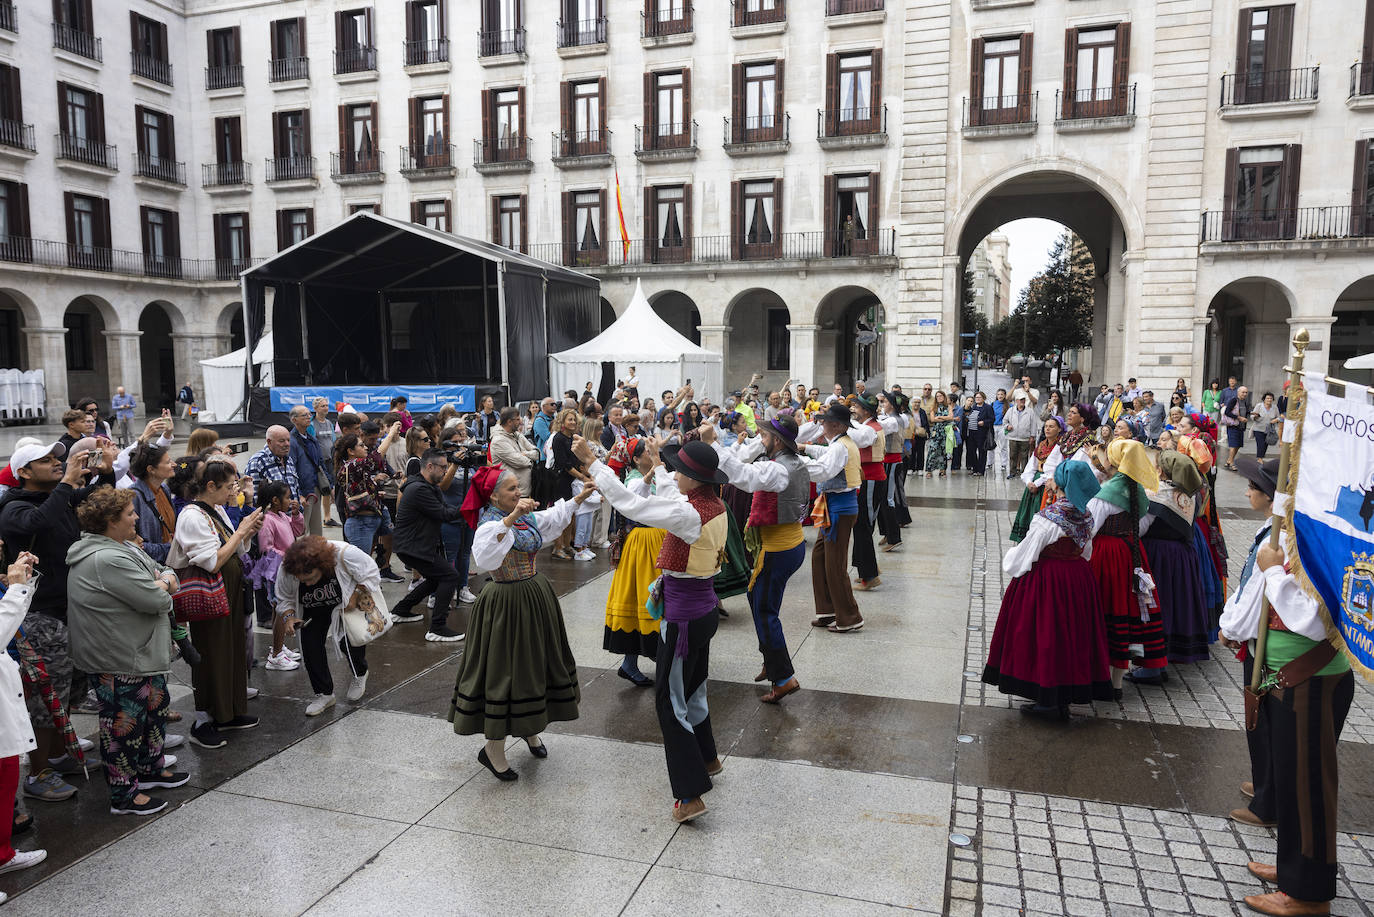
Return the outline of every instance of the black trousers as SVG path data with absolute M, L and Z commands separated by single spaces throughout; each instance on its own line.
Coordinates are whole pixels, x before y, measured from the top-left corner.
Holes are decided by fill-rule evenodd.
M 1316 676 L 1291 689 L 1275 689 L 1261 702 L 1260 721 L 1268 719 L 1270 764 L 1272 771 L 1277 829 L 1277 883 L 1279 890 L 1301 901 L 1330 901 L 1336 896 L 1337 860 L 1337 833 L 1336 820 L 1338 783 L 1336 747 L 1354 696 L 1354 674 L 1348 671 L 1340 675 Z
M 968 462 L 970 471 L 981 474 L 985 472 L 987 455 L 986 438 L 982 435 L 970 435 L 966 441 L 968 449 Z
M 655 707 L 663 739 L 666 762 L 673 797 L 678 800 L 695 798 L 710 790 L 713 784 L 706 771 L 706 765 L 718 756 L 707 705 L 707 684 L 710 642 L 718 627 L 719 615 L 711 613 L 687 623 L 688 647 L 686 655 L 679 658 L 674 654 L 681 625 L 670 622 L 663 623 L 662 640 L 656 662 Z
M 868 504 L 872 487 L 877 482 L 861 481 L 858 493 L 858 515 L 851 534 L 852 548 L 852 563 L 857 569 L 859 578 L 865 581 L 872 580 L 880 574 L 873 541 L 873 530 L 876 519 L 869 512 Z
M 435 604 L 431 614 L 430 631 L 446 625 L 447 617 L 454 595 L 462 585 L 456 568 L 444 558 L 424 559 L 397 552 L 397 556 L 412 570 L 420 573 L 424 580 L 422 584 L 408 593 L 392 610 L 394 614 L 410 615 L 415 606 L 433 594 L 435 598 Z
M 332 618 L 332 608 L 305 612 L 303 618 L 306 624 L 298 630 L 303 664 L 315 694 L 334 694 L 334 685 L 328 661 L 327 637 Z M 364 647 L 354 647 L 348 644 L 346 637 L 341 637 L 339 641 L 340 648 L 347 654 L 354 675 L 365 675 L 368 670 Z
M 871 508 L 876 530 L 893 545 L 901 544 L 901 530 L 898 520 L 896 509 L 888 503 L 888 496 L 891 485 L 889 479 L 885 478 L 869 482 L 870 487 L 869 496 L 873 505 Z
M 908 469 L 918 474 L 924 472 L 926 463 L 925 461 L 926 449 L 928 437 L 919 436 L 912 439 L 913 447 L 910 459 L 908 463 Z
M 1276 804 L 1269 750 L 1271 741 L 1269 720 L 1267 716 L 1259 715 L 1255 729 L 1245 731 L 1251 765 L 1252 781 L 1255 793 L 1247 808 L 1262 821 L 1271 823 L 1276 821 Z M 1243 663 L 1244 685 L 1250 685 L 1253 671 L 1253 658 L 1248 654 Z

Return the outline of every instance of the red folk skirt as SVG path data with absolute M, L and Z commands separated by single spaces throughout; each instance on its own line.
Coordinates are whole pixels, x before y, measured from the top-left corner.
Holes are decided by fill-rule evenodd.
M 1129 668 L 1133 656 L 1143 668 L 1164 668 L 1167 664 L 1164 633 L 1159 607 L 1150 608 L 1148 621 L 1142 621 L 1140 607 L 1134 588 L 1134 566 L 1130 547 L 1124 538 L 1103 532 L 1094 537 L 1091 568 L 1097 579 L 1102 610 L 1105 615 L 1108 653 L 1111 665 L 1116 668 Z M 1141 561 L 1145 572 L 1149 573 L 1149 563 L 1142 550 Z

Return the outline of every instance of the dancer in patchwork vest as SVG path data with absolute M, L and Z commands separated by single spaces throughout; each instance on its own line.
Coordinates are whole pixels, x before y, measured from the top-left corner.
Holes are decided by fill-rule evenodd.
M 709 485 L 726 483 L 716 452 L 700 440 L 662 450 L 664 461 L 674 472 L 679 495 L 637 496 L 623 486 L 613 471 L 595 458 L 588 444 L 577 438 L 573 452 L 586 464 L 606 499 L 617 511 L 643 524 L 667 530 L 657 563 L 664 575 L 651 592 L 650 602 L 662 608 L 661 645 L 656 663 L 655 705 L 662 734 L 671 787 L 675 800 L 671 817 L 681 824 L 707 812 L 702 795 L 712 788 L 711 777 L 722 770 L 712 730 L 706 696 L 710 643 L 719 623 L 713 579 L 719 570 L 727 536 L 727 508 Z

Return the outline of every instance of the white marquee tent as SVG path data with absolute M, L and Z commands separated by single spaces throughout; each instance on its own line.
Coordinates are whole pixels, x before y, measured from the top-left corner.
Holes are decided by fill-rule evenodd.
M 722 356 L 693 343 L 674 329 L 653 310 L 637 280 L 635 293 L 626 311 L 597 337 L 576 347 L 549 356 L 551 388 L 556 393 L 568 390 L 582 391 L 588 380 L 596 387 L 602 376 L 602 363 L 614 363 L 617 380 L 627 378 L 629 366 L 635 366 L 641 399 L 652 396 L 656 399 L 663 390 L 677 390 L 690 378 L 698 398 L 708 396 L 718 402 L 724 397 Z
M 200 394 L 201 420 L 225 422 L 243 419 L 241 409 L 245 396 L 245 363 L 246 347 L 230 353 L 200 361 L 204 380 L 204 389 Z M 261 367 L 259 379 L 264 387 L 273 385 L 272 364 L 274 354 L 272 333 L 267 333 L 260 338 L 253 352 L 253 363 Z

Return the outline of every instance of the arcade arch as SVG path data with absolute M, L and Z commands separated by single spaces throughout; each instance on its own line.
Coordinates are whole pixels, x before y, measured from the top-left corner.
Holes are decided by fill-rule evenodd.
M 1247 277 L 1230 282 L 1213 296 L 1208 307 L 1209 322 L 1204 361 L 1205 374 L 1204 384 L 1219 378 L 1224 386 L 1230 375 L 1257 391 L 1274 388 L 1282 383 L 1281 372 L 1287 356 L 1293 298 L 1291 291 L 1278 281 L 1263 277 Z
M 734 296 L 725 310 L 724 324 L 731 329 L 729 344 L 725 355 L 724 384 L 727 389 L 743 388 L 753 373 L 762 373 L 761 389 L 779 386 L 792 372 L 791 333 L 789 326 L 793 320 L 788 306 L 776 292 L 761 288 L 751 288 Z M 714 397 L 722 393 L 709 393 Z

